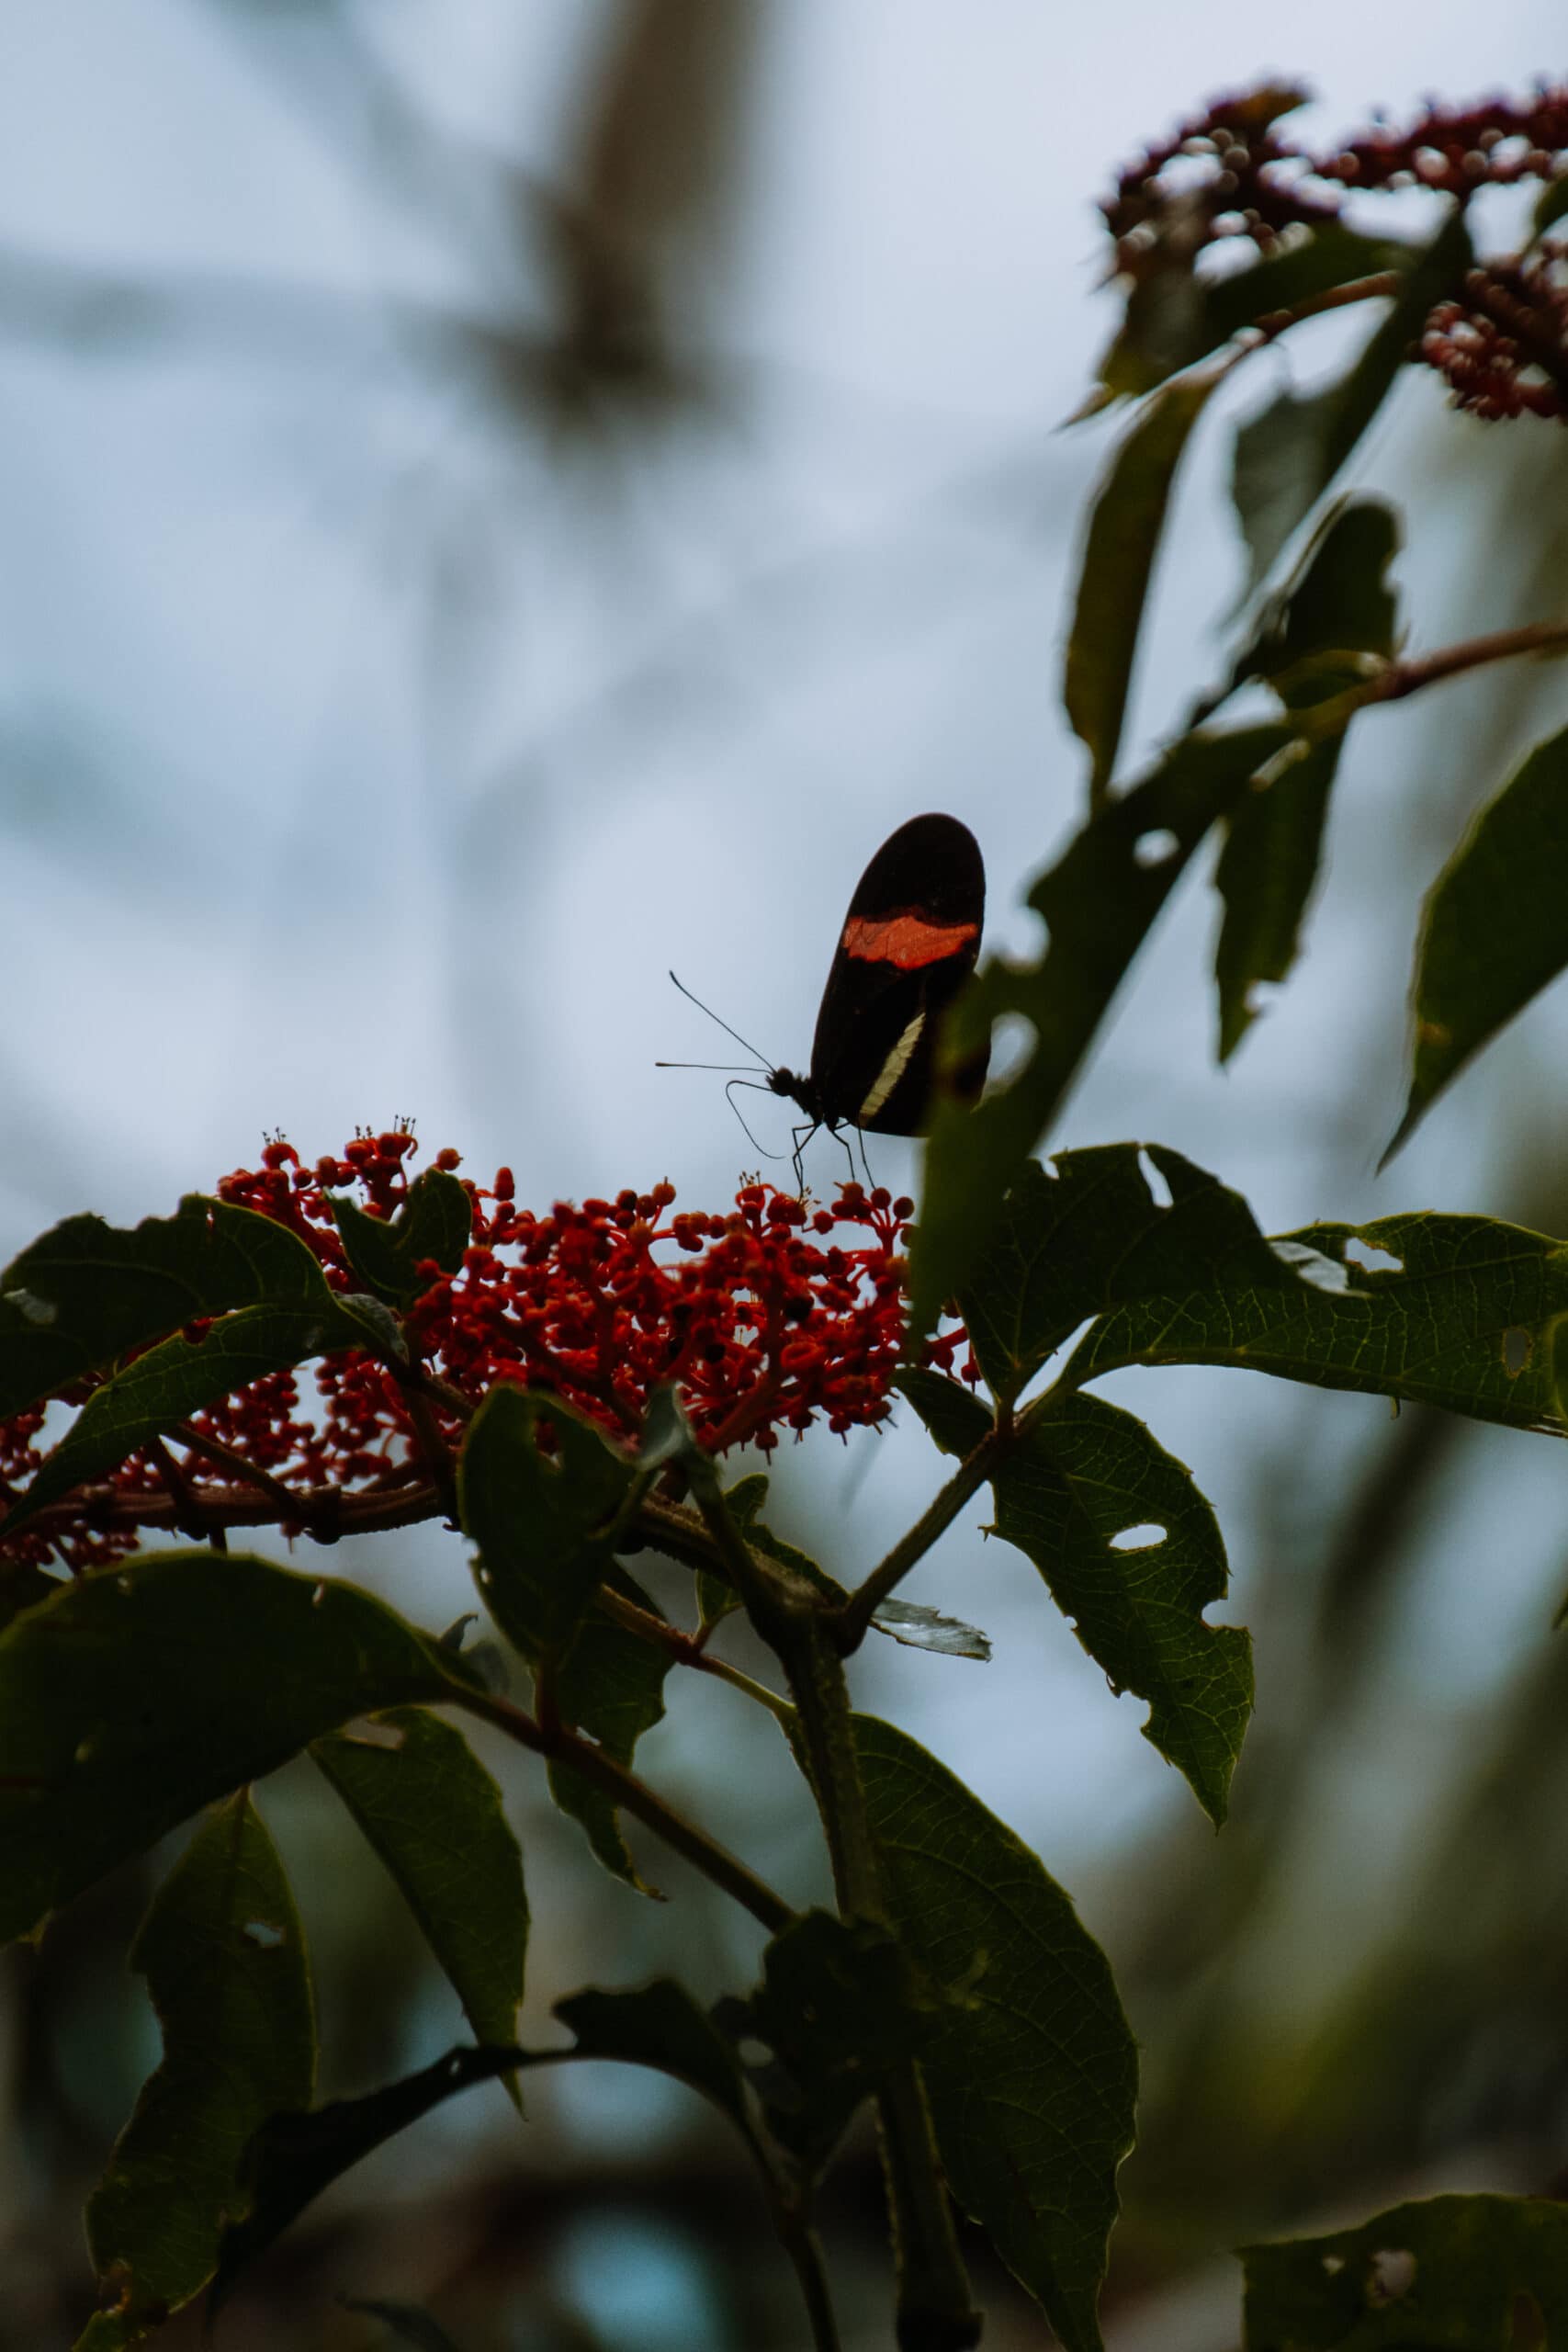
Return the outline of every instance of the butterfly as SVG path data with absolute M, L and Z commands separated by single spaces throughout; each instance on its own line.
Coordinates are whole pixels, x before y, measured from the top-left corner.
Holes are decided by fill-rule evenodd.
M 795 1159 L 818 1127 L 913 1136 L 925 1131 L 935 1093 L 935 1053 L 941 1021 L 976 966 L 984 918 L 985 879 L 982 854 L 970 829 L 952 816 L 927 813 L 901 825 L 873 855 L 852 895 L 825 984 L 807 1072 L 772 1066 L 761 1056 L 766 1091 L 796 1102 L 810 1124 L 797 1134 Z M 988 1040 L 952 1078 L 960 1100 L 972 1100 L 981 1090 L 988 1061 Z

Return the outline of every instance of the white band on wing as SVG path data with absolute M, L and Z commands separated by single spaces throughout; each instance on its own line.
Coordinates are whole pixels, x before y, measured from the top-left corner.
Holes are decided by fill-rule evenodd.
M 874 1084 L 860 1106 L 857 1124 L 865 1125 L 874 1118 L 887 1102 L 908 1065 L 925 1023 L 926 1016 L 923 1009 L 914 1015 L 893 1046 Z

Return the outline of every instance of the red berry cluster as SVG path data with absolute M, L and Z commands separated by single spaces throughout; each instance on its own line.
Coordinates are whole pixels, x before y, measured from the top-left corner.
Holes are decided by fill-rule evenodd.
M 1495 264 L 1467 275 L 1462 299 L 1439 303 L 1429 315 L 1422 337 L 1421 356 L 1449 379 L 1457 405 L 1489 422 L 1529 413 L 1568 419 L 1568 243 L 1543 241 L 1537 253 L 1523 264 Z
M 1168 141 L 1148 149 L 1119 174 L 1115 193 L 1100 207 L 1117 245 L 1117 273 L 1136 279 L 1157 259 L 1189 258 L 1206 243 L 1230 237 L 1250 236 L 1264 254 L 1271 250 L 1281 232 L 1301 222 L 1332 220 L 1338 210 L 1338 199 L 1304 186 L 1313 170 L 1309 159 L 1272 130 L 1276 119 L 1303 104 L 1309 94 L 1303 85 L 1269 85 L 1217 97 L 1202 113 L 1181 124 Z
M 1532 179 L 1553 185 L 1568 176 L 1568 84 L 1542 83 L 1524 100 L 1492 99 L 1461 109 L 1433 104 L 1404 130 L 1380 125 L 1325 156 L 1314 156 L 1275 130 L 1276 122 L 1308 96 L 1301 85 L 1272 85 L 1224 96 L 1125 168 L 1101 209 L 1116 245 L 1116 274 L 1134 287 L 1162 273 L 1189 274 L 1202 249 L 1227 239 L 1249 238 L 1260 256 L 1272 253 L 1288 232 L 1303 239 L 1338 216 L 1345 189 L 1380 192 L 1418 186 L 1449 198 L 1462 209 L 1480 188 Z M 1433 308 L 1413 355 L 1445 376 L 1460 407 L 1488 420 L 1530 413 L 1568 419 L 1568 305 L 1564 301 L 1562 249 L 1541 238 L 1525 256 L 1491 262 L 1471 273 L 1461 299 L 1447 299 Z
M 743 1184 L 728 1213 L 676 1212 L 669 1183 L 536 1213 L 517 1205 L 511 1171 L 502 1169 L 488 1190 L 464 1181 L 472 1209 L 472 1237 L 456 1272 L 423 1263 L 427 1284 L 402 1317 L 410 1368 L 355 1347 L 321 1360 L 309 1408 L 292 1369 L 259 1379 L 197 1416 L 164 1447 L 138 1453 L 72 1511 L 19 1531 L 6 1556 L 93 1566 L 134 1548 L 137 1503 L 212 1496 L 213 1464 L 231 1493 L 254 1471 L 277 1502 L 280 1525 L 321 1530 L 325 1495 L 395 1498 L 430 1486 L 435 1451 L 459 1444 L 466 1414 L 499 1379 L 549 1391 L 634 1447 L 652 1391 L 673 1382 L 700 1442 L 716 1453 L 747 1442 L 770 1452 L 785 1430 L 800 1435 L 820 1417 L 838 1433 L 886 1419 L 906 1324 L 901 1246 L 912 1202 L 846 1183 L 830 1209 L 815 1208 L 765 1182 Z M 268 1143 L 260 1166 L 223 1179 L 218 1196 L 285 1224 L 310 1248 L 334 1289 L 358 1289 L 328 1196 L 353 1187 L 369 1214 L 389 1220 L 407 1196 L 412 1136 L 394 1129 L 307 1167 L 285 1140 Z M 15 1494 L 38 1467 L 41 1408 L 0 1426 L 0 1476 Z M 961 1329 L 931 1342 L 927 1363 L 977 1377 Z M 864 1237 L 849 1247 L 833 1237 L 845 1226 Z M 444 1150 L 435 1164 L 454 1171 L 458 1155 Z M 279 1488 L 300 1500 L 295 1521 Z
M 1543 83 L 1522 103 L 1495 98 L 1461 109 L 1433 104 L 1405 130 L 1380 125 L 1326 155 L 1314 156 L 1273 129 L 1278 119 L 1303 104 L 1310 94 L 1302 85 L 1270 85 L 1222 97 L 1125 167 L 1101 209 L 1118 247 L 1117 270 L 1133 277 L 1141 275 L 1156 244 L 1193 253 L 1214 240 L 1247 235 L 1266 254 L 1289 227 L 1313 228 L 1338 215 L 1342 189 L 1385 190 L 1421 186 L 1465 203 L 1479 188 L 1532 178 L 1550 183 L 1568 173 L 1568 85 Z
M 1420 186 L 1464 201 L 1481 186 L 1512 185 L 1525 178 L 1552 181 L 1568 170 L 1568 85 L 1541 84 L 1521 103 L 1495 97 L 1461 109 L 1434 104 L 1405 131 L 1380 125 L 1314 166 L 1317 175 L 1351 187 L 1384 189 Z

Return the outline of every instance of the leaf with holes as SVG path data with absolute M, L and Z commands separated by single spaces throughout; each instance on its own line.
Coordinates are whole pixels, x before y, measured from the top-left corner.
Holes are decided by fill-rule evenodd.
M 252 1556 L 196 1551 L 148 1555 L 65 1586 L 0 1633 L 0 1942 L 32 1932 L 54 1908 L 212 1801 L 277 1768 L 319 1736 L 371 1710 L 461 1693 L 468 1686 L 460 1662 L 368 1594 L 344 1583 L 296 1574 Z
M 1280 1289 L 1232 1283 L 1205 1294 L 1156 1295 L 1111 1311 L 1087 1332 L 1061 1377 L 1077 1386 L 1124 1365 L 1193 1363 L 1228 1365 L 1326 1387 L 1357 1390 L 1419 1402 L 1518 1428 L 1565 1433 L 1553 1377 L 1551 1329 L 1568 1308 L 1568 1248 L 1545 1237 L 1485 1217 L 1418 1214 L 1387 1217 L 1363 1226 L 1326 1225 L 1305 1229 L 1277 1245 L 1344 1270 L 1348 1285 L 1340 1293 L 1309 1281 Z
M 305 2106 L 313 2093 L 315 2041 L 310 1974 L 300 1924 L 278 1854 L 243 1791 L 206 1819 L 157 1894 L 130 1951 L 130 1965 L 145 1977 L 164 2032 L 164 2059 L 145 2086 L 85 2211 L 89 2245 L 102 2285 L 120 2297 L 86 2339 L 97 2352 L 140 2341 L 145 2329 L 191 2300 L 214 2273 L 224 2221 L 244 2199 L 238 2169 L 251 2134 L 278 2108 Z
M 1495 2352 L 1506 2345 L 1529 2342 L 1555 2346 L 1568 2340 L 1568 2211 L 1560 2201 L 1488 2194 L 1450 2194 L 1398 2205 L 1354 2227 L 1326 2235 L 1239 2248 L 1246 2273 L 1245 2335 L 1247 2352 L 1381 2352 L 1418 2346 L 1446 2352 Z M 1533 2304 L 1539 2328 L 1517 2334 L 1519 2302 Z
M 1137 2056 L 1105 1957 L 1035 1855 L 945 1768 L 893 1725 L 857 1715 L 854 1740 L 896 1930 L 939 2007 L 920 2057 L 944 2172 L 958 2204 L 985 2228 L 1007 2265 L 1040 2301 L 1067 2352 L 1100 2352 L 1096 2305 L 1117 2208 L 1116 2170 L 1133 2143 Z
M 254 1212 L 192 1194 L 182 1201 L 178 1215 L 120 1230 L 90 1215 L 70 1217 L 23 1251 L 0 1276 L 0 1419 L 197 1318 L 258 1305 L 307 1309 L 332 1301 L 319 1261 L 302 1240 L 283 1226 Z
M 1344 741 L 1343 734 L 1301 747 L 1299 757 L 1279 763 L 1265 783 L 1243 795 L 1228 819 L 1215 881 L 1224 911 L 1214 961 L 1219 997 L 1221 1061 L 1229 1058 L 1257 1014 L 1257 987 L 1283 982 L 1296 961 L 1305 910 L 1317 877 L 1329 800 Z M 1390 509 L 1376 501 L 1346 501 L 1333 510 L 1309 548 L 1300 571 L 1238 666 L 1239 676 L 1273 680 L 1290 708 L 1301 709 L 1342 691 L 1365 675 L 1368 658 L 1393 654 L 1398 610 L 1385 576 L 1400 542 L 1397 520 Z
M 1292 740 L 1289 727 L 1269 725 L 1190 734 L 1176 744 L 1145 780 L 1094 814 L 1030 893 L 1029 903 L 1047 926 L 1047 945 L 1034 965 L 992 959 L 955 1007 L 942 1050 L 957 1067 L 985 1044 L 997 1019 L 1021 1013 L 1034 1029 L 1034 1044 L 1015 1076 L 970 1110 L 939 1102 L 927 1148 L 923 1200 L 911 1253 L 911 1345 L 933 1328 L 944 1302 L 964 1288 L 994 1230 L 1004 1200 L 1052 1122 L 1128 969 L 1194 851 L 1256 775 Z
M 1264 579 L 1279 554 L 1331 484 L 1381 407 L 1434 304 L 1459 291 L 1473 257 L 1463 217 L 1457 209 L 1408 267 L 1400 290 L 1358 358 L 1345 375 L 1321 391 L 1303 397 L 1285 392 L 1240 428 L 1236 439 L 1232 495 L 1250 556 L 1248 592 Z
M 1044 1165 L 1028 1161 L 1010 1190 L 989 1244 L 960 1297 L 960 1308 L 984 1376 L 995 1395 L 1010 1402 L 1083 1320 L 1143 1295 L 1211 1289 L 1237 1282 L 1286 1285 L 1297 1279 L 1265 1241 L 1244 1198 L 1179 1155 L 1159 1145 L 1125 1143 L 1062 1153 Z
M 1143 613 L 1177 469 L 1190 436 L 1221 376 L 1214 370 L 1179 378 L 1149 400 L 1116 452 L 1090 514 L 1066 661 L 1063 698 L 1071 725 L 1091 754 L 1090 801 L 1098 804 L 1109 788 L 1118 752 Z
M 1475 1054 L 1568 966 L 1568 927 L 1562 916 L 1568 887 L 1568 727 L 1535 748 L 1477 818 L 1426 900 L 1413 990 L 1415 1030 L 1414 1067 L 1406 1111 L 1383 1159 L 1393 1157 L 1437 1097 Z
M 503 1814 L 500 1789 L 457 1729 L 419 1707 L 380 1713 L 363 1727 L 317 1739 L 309 1752 L 389 1871 L 457 1996 L 479 2043 L 513 2042 L 524 1984 L 529 1918 L 521 1853 Z
M 1081 1644 L 1118 1691 L 1128 1689 L 1150 1705 L 1143 1734 L 1184 1776 L 1217 1826 L 1224 1819 L 1229 1786 L 1253 1703 L 1250 1639 L 1243 1629 L 1207 1625 L 1201 1612 L 1226 1591 L 1229 1570 L 1215 1516 L 1183 1464 L 1164 1451 L 1141 1421 L 1098 1398 L 1057 1390 L 1027 1413 L 992 1479 L 998 1534 L 1031 1558 Z M 908 1383 L 908 1392 L 946 1450 L 967 1453 L 990 1424 L 983 1409 L 954 1385 L 927 1373 Z

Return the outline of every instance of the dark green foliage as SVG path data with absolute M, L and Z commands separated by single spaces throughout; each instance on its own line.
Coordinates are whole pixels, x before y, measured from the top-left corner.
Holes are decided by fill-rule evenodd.
M 130 1952 L 130 1964 L 146 1977 L 164 2035 L 164 2060 L 145 2086 L 87 2209 L 87 2232 L 95 2265 L 110 2290 L 120 2290 L 116 2308 L 95 2321 L 83 2343 L 96 2352 L 140 2341 L 145 2327 L 191 2300 L 214 2274 L 224 2222 L 244 2199 L 240 2165 L 250 2137 L 275 2109 L 308 2104 L 314 2082 L 315 2039 L 310 1975 L 300 1923 L 277 1855 L 245 1792 L 242 1792 L 208 1817 L 161 1888 Z
M 1134 2049 L 1105 1958 L 1039 1860 L 935 1759 L 893 1726 L 861 1715 L 854 1731 L 870 1818 L 898 1933 L 939 2011 L 920 2057 L 946 2175 L 959 2204 L 984 2222 L 999 2253 L 1042 2303 L 1068 2352 L 1094 2352 L 1100 2341 L 1094 2310 L 1117 2205 L 1115 2170 L 1132 2145 L 1137 2069 Z
M 329 1314 L 333 1304 L 317 1259 L 287 1227 L 251 1211 L 191 1194 L 174 1218 L 150 1219 L 126 1231 L 88 1215 L 69 1218 L 25 1250 L 0 1276 L 0 1419 L 197 1318 L 260 1304 Z
M 321 2192 L 350 2167 L 454 2095 L 475 2085 L 512 2074 L 524 2054 L 513 2046 L 458 2048 L 417 2073 L 358 2098 L 335 2101 L 312 2111 L 273 2110 L 261 2121 L 246 2144 L 241 2166 L 244 2211 L 224 2233 L 209 2304 L 209 2320 L 231 2294 L 240 2275 Z
M 1017 1545 L 1034 1563 L 1087 1652 L 1104 1670 L 1114 1691 L 1129 1690 L 1151 1703 L 1144 1735 L 1187 1779 L 1217 1826 L 1224 1817 L 1228 1787 L 1251 1711 L 1253 1689 L 1249 1638 L 1243 1630 L 1206 1625 L 1201 1611 L 1227 1589 L 1227 1564 L 1218 1524 L 1185 1467 L 1160 1448 L 1142 1422 L 1099 1399 L 1063 1391 L 1029 1416 L 992 1476 L 997 1512 L 994 1533 Z M 988 1417 L 958 1385 L 928 1374 L 907 1376 L 905 1389 L 945 1450 L 966 1454 L 985 1434 Z M 1138 1529 L 1148 1531 L 1128 1547 L 1117 1540 Z
M 1463 215 L 1455 210 L 1404 274 L 1401 290 L 1348 372 L 1323 390 L 1304 397 L 1282 392 L 1237 435 L 1233 488 L 1236 511 L 1250 554 L 1248 589 L 1262 582 L 1288 542 L 1329 487 L 1374 418 L 1435 303 L 1457 292 L 1473 258 Z
M 1441 2196 L 1395 2206 L 1355 2228 L 1319 2237 L 1244 2247 L 1246 2352 L 1499 2352 L 1518 2340 L 1555 2347 L 1568 2337 L 1568 2208 L 1542 2199 L 1478 2194 Z M 1534 2303 L 1545 2334 L 1515 2337 L 1520 2299 Z
M 1297 1280 L 1262 1237 L 1245 1201 L 1212 1176 L 1164 1147 L 1123 1144 L 1059 1154 L 1046 1166 L 1027 1161 L 1001 1208 L 990 1242 L 961 1294 L 963 1316 L 987 1383 L 997 1396 L 1011 1401 L 1084 1319 L 1145 1296 L 1218 1290 L 1232 1283 L 1291 1288 Z M 1164 1182 L 1168 1205 L 1152 1193 L 1145 1164 Z
M 1343 729 L 1308 743 L 1241 797 L 1226 822 L 1224 845 L 1214 877 L 1225 910 L 1216 951 L 1220 1058 L 1228 1058 L 1255 1018 L 1254 990 L 1259 983 L 1281 983 L 1295 964 L 1305 910 L 1317 878 L 1329 800 L 1344 741 Z M 1371 664 L 1392 656 L 1397 630 L 1397 605 L 1386 576 L 1399 544 L 1398 520 L 1381 502 L 1343 502 L 1330 514 L 1303 559 L 1300 573 L 1270 612 L 1237 673 L 1269 680 L 1290 709 L 1305 711 L 1357 683 Z
M 479 2043 L 513 2042 L 523 1993 L 529 1919 L 521 1853 L 504 1816 L 500 1790 L 458 1730 L 420 1707 L 383 1712 L 363 1726 L 315 1740 L 309 1751 L 395 1880 L 458 1998 Z
M 547 1396 L 503 1384 L 493 1388 L 469 1427 L 457 1472 L 464 1530 L 479 1548 L 475 1573 L 481 1594 L 503 1631 L 530 1664 L 553 1667 L 570 1648 L 613 1555 L 616 1514 L 631 1482 L 631 1464 L 610 1446 L 601 1431 Z
M 1063 699 L 1075 731 L 1091 753 L 1090 802 L 1099 802 L 1109 788 L 1118 751 L 1146 595 L 1175 476 L 1187 443 L 1219 378 L 1213 372 L 1179 379 L 1150 399 L 1117 452 L 1092 511 L 1080 573 L 1076 612 L 1066 653 Z
M 422 1261 L 434 1261 L 443 1272 L 453 1273 L 460 1267 L 472 1226 L 471 1204 L 463 1184 L 448 1171 L 434 1167 L 414 1180 L 396 1217 L 389 1222 L 370 1216 L 347 1196 L 333 1200 L 333 1212 L 350 1264 L 366 1287 L 391 1304 L 407 1304 L 425 1287 L 417 1272 Z
M 1548 1336 L 1568 1306 L 1568 1247 L 1486 1217 L 1419 1216 L 1384 1217 L 1361 1227 L 1321 1225 L 1288 1238 L 1288 1244 L 1345 1272 L 1342 1292 L 1306 1281 L 1283 1288 L 1237 1282 L 1206 1294 L 1155 1295 L 1108 1314 L 1085 1335 L 1063 1378 L 1077 1385 L 1127 1363 L 1205 1363 L 1425 1403 L 1516 1427 L 1562 1433 Z
M 252 1556 L 154 1553 L 68 1586 L 14 1621 L 0 1638 L 0 1941 L 33 1932 L 53 1908 L 207 1804 L 285 1763 L 313 1739 L 369 1710 L 441 1697 L 461 1683 L 457 1662 L 368 1594 L 341 1582 L 299 1575 Z
M 1414 1066 L 1407 1107 L 1385 1159 L 1399 1148 L 1433 1102 L 1469 1060 L 1568 964 L 1568 728 L 1536 747 L 1479 816 L 1438 879 L 1426 902 L 1413 988 Z

